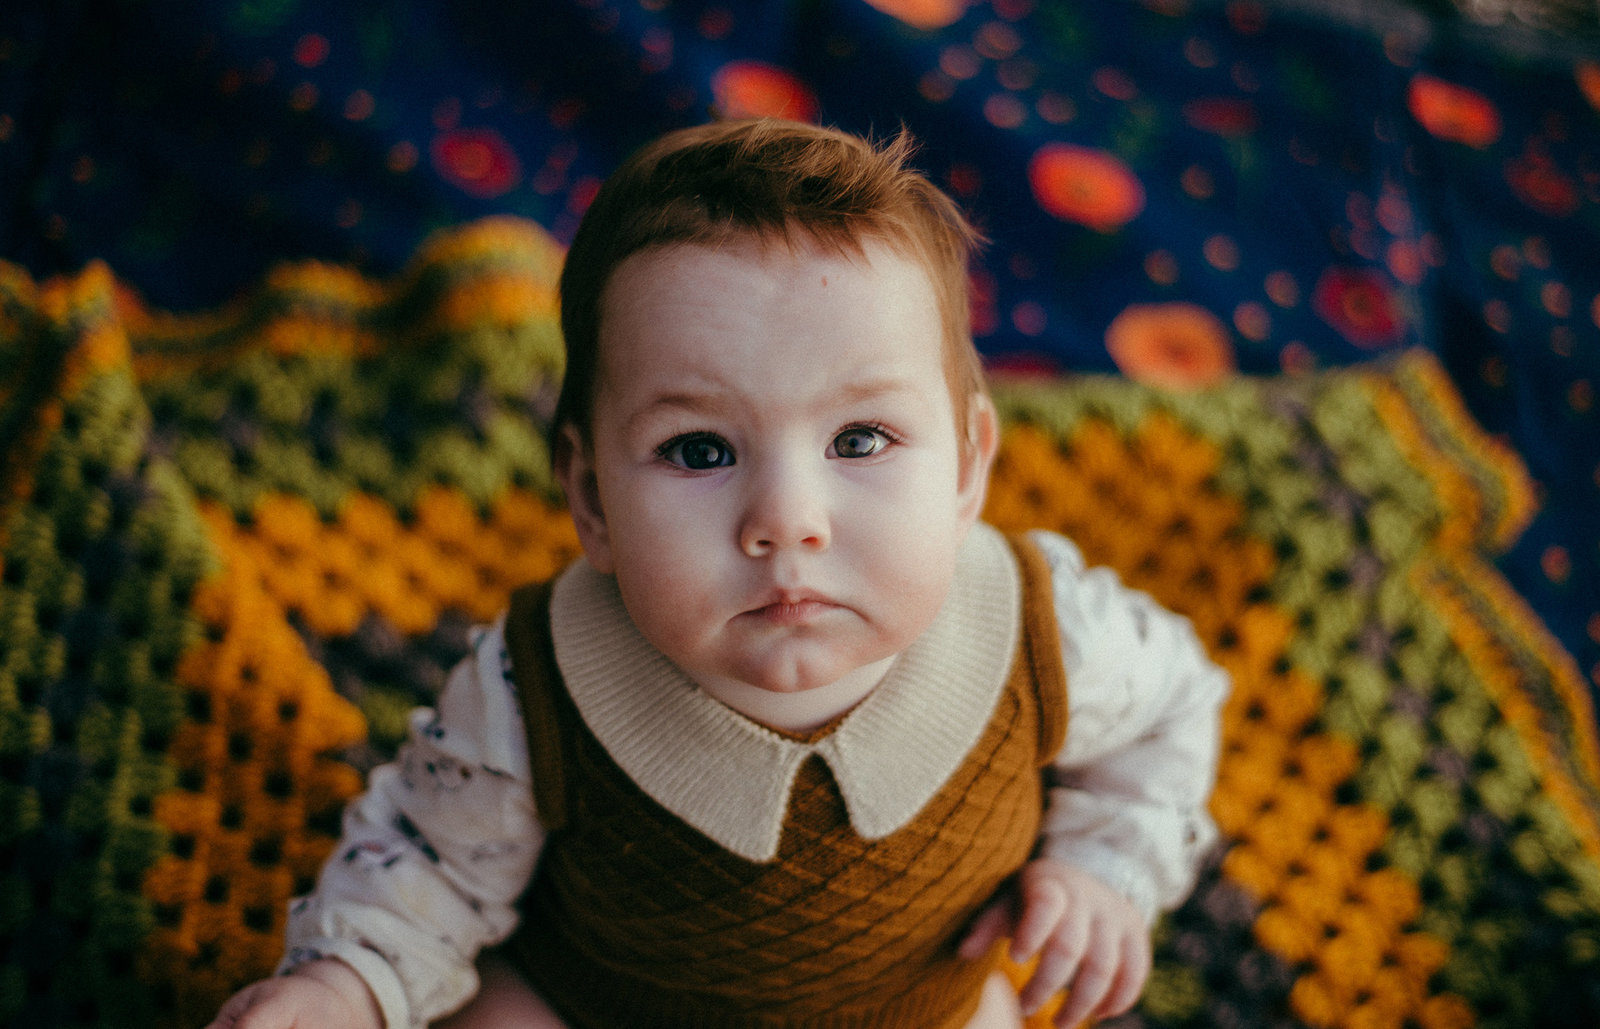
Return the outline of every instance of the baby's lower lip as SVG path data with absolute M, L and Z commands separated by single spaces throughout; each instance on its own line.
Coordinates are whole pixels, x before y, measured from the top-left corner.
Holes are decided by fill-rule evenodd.
M 833 609 L 835 605 L 822 600 L 805 600 L 791 603 L 773 603 L 749 611 L 749 615 L 768 623 L 786 626 L 801 625 L 816 619 L 828 611 Z

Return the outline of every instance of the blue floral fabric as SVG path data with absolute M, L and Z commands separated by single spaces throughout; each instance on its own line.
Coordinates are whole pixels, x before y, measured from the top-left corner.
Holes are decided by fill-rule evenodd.
M 973 275 L 977 340 L 998 372 L 1116 372 L 1181 388 L 1236 372 L 1291 375 L 1421 345 L 1440 356 L 1479 422 L 1519 452 L 1539 485 L 1541 512 L 1501 566 L 1597 686 L 1600 672 L 1600 43 L 1436 20 L 1405 6 L 1188 0 L 797 0 L 754 4 L 681 0 L 542 0 L 533 4 L 380 0 L 11 0 L 0 16 L 0 256 L 44 277 L 103 259 L 151 305 L 184 311 L 221 305 L 280 261 L 314 257 L 388 275 L 434 230 L 495 212 L 527 216 L 566 241 L 598 183 L 631 148 L 664 130 L 719 115 L 786 114 L 883 136 L 906 126 L 923 143 L 918 162 L 970 212 L 990 241 Z

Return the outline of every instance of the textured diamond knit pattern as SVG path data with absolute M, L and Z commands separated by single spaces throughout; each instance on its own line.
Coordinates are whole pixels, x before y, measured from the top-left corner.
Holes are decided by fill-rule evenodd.
M 432 698 L 477 621 L 495 614 L 517 584 L 553 574 L 577 553 L 542 441 L 562 363 L 553 307 L 560 250 L 529 223 L 496 219 L 441 233 L 394 280 L 372 281 L 343 266 L 290 264 L 225 308 L 172 314 L 147 310 L 104 266 L 43 283 L 0 263 L 0 1025 L 133 1026 L 202 1025 L 229 990 L 271 970 L 287 898 L 307 885 L 365 768 L 393 751 L 410 705 Z M 1474 426 L 1435 360 L 1421 353 L 1365 367 L 1229 383 L 1175 395 L 1108 378 L 1047 378 L 998 386 L 1005 431 L 986 517 L 1003 528 L 1053 527 L 1194 622 L 1203 642 L 1234 678 L 1213 812 L 1224 833 L 1191 899 L 1157 926 L 1157 967 L 1126 1027 L 1586 1027 L 1600 1023 L 1600 751 L 1590 699 L 1576 666 L 1493 565 L 1529 518 L 1534 497 L 1517 459 Z
M 850 1011 L 861 1004 L 902 998 L 947 1012 L 959 1007 L 948 996 L 982 985 L 982 966 L 949 960 L 949 943 L 1033 847 L 1040 815 L 1037 705 L 1023 702 L 1016 690 L 1033 688 L 1019 675 L 970 759 L 906 828 L 881 840 L 864 840 L 851 827 L 837 786 L 823 762 L 813 757 L 800 766 L 777 859 L 761 865 L 730 854 L 646 797 L 581 727 L 572 704 L 558 701 L 555 739 L 567 740 L 570 818 L 532 894 L 525 959 L 541 988 L 576 1012 L 605 1011 L 592 1025 L 612 1024 L 630 1011 L 650 1010 L 662 1025 L 713 1025 L 709 1012 L 786 1012 L 790 1017 L 814 1019 Z M 916 988 L 931 980 L 944 984 L 927 1000 L 910 1000 Z M 596 966 L 613 968 L 616 977 L 586 975 Z

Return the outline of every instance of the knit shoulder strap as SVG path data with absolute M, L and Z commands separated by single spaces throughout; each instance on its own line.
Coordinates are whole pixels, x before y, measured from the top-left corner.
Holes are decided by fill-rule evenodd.
M 528 747 L 535 807 L 541 825 L 547 832 L 563 827 L 567 819 L 567 793 L 564 767 L 566 763 L 558 695 L 562 689 L 550 626 L 549 609 L 554 582 L 543 582 L 522 587 L 512 595 L 505 631 L 515 687 L 521 702 Z
M 1019 660 L 1025 663 L 1037 693 L 1039 716 L 1039 766 L 1043 767 L 1053 761 L 1063 746 L 1067 724 L 1067 683 L 1056 616 L 1050 568 L 1042 551 L 1022 534 L 1008 534 L 1007 538 L 1017 558 L 1022 580 L 1022 621 Z

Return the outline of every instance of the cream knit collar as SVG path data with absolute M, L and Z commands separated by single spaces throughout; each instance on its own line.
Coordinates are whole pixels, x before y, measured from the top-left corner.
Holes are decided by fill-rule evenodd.
M 1020 628 L 1020 574 L 1008 545 L 996 530 L 979 523 L 962 548 L 951 593 L 931 627 L 898 658 L 880 685 L 826 736 L 810 744 L 789 739 L 737 713 L 704 692 L 642 638 L 626 615 L 614 580 L 579 560 L 556 582 L 550 608 L 557 663 L 584 722 L 624 772 L 662 806 L 733 853 L 757 863 L 775 859 L 795 774 L 809 755 L 821 755 L 839 785 L 852 826 L 865 839 L 880 839 L 905 826 L 951 777 L 982 734 L 1008 676 Z

